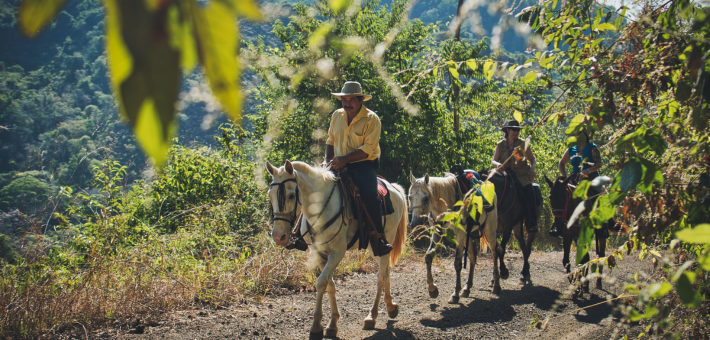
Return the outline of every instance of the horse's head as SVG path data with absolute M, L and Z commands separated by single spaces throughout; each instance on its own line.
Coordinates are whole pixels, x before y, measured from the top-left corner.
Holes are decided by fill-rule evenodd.
M 298 192 L 298 186 L 293 165 L 287 160 L 283 166 L 279 168 L 275 168 L 267 161 L 266 167 L 272 178 L 268 194 L 271 205 L 273 218 L 272 237 L 277 245 L 284 246 L 288 244 L 291 231 L 301 211 L 301 205 Z
M 569 184 L 571 177 L 563 178 L 565 177 L 558 177 L 554 182 L 550 181 L 545 175 L 545 179 L 550 188 L 549 200 L 552 212 L 555 218 L 553 224 L 560 231 L 566 229 L 566 223 L 569 216 L 575 207 L 572 203 L 572 190 Z
M 413 227 L 423 224 L 423 220 L 422 215 L 426 215 L 430 212 L 431 190 L 428 185 L 429 181 L 429 177 L 427 173 L 423 178 L 416 179 L 410 171 L 410 179 L 411 185 L 409 189 L 409 198 L 410 210 L 412 214 L 410 221 L 410 226 Z

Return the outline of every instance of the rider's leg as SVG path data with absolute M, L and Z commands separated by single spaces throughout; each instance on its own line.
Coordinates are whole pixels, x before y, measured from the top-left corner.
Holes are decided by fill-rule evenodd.
M 525 195 L 526 208 L 527 212 L 526 221 L 525 225 L 528 232 L 538 232 L 537 224 L 536 203 L 537 197 L 534 188 L 532 184 L 528 184 L 523 190 Z
M 389 253 L 393 248 L 387 241 L 384 234 L 384 228 L 382 222 L 382 212 L 381 208 L 382 202 L 377 195 L 377 183 L 376 164 L 372 161 L 365 161 L 361 162 L 348 164 L 348 171 L 355 171 L 353 178 L 359 189 L 360 197 L 374 226 L 376 233 L 371 239 L 373 247 L 378 247 L 375 250 L 379 256 Z

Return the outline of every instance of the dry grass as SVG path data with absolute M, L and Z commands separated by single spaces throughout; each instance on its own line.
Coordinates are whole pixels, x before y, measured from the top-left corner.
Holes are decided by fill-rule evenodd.
M 244 301 L 258 301 L 267 294 L 277 294 L 292 290 L 311 289 L 317 274 L 306 267 L 307 252 L 290 251 L 275 247 L 263 233 L 255 242 L 253 254 L 213 257 L 209 255 L 199 259 L 188 257 L 175 246 L 184 235 L 171 235 L 169 239 L 154 240 L 112 256 L 90 256 L 80 270 L 69 271 L 42 265 L 22 267 L 28 272 L 17 272 L 19 267 L 4 266 L 0 283 L 0 338 L 34 338 L 42 334 L 58 332 L 67 327 L 94 328 L 108 321 L 128 323 L 137 318 L 173 311 L 211 306 L 217 308 Z M 334 275 L 339 276 L 354 272 L 371 272 L 377 270 L 377 264 L 366 251 L 349 251 Z M 42 272 L 31 272 L 34 268 L 41 268 Z

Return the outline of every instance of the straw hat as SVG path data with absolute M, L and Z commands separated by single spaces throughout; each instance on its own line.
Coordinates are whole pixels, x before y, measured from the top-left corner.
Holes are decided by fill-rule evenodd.
M 517 120 L 510 120 L 506 125 L 501 128 L 502 131 L 507 133 L 508 128 L 509 129 L 512 129 L 520 131 L 523 128 Z
M 351 81 L 346 81 L 340 93 L 332 93 L 332 95 L 338 99 L 342 99 L 341 96 L 352 95 L 364 97 L 364 101 L 369 101 L 372 97 L 371 95 L 363 93 L 361 85 L 359 82 Z

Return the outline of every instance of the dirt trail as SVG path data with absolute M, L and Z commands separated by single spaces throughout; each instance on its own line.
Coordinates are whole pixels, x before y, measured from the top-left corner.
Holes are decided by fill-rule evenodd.
M 391 321 L 387 316 L 385 305 L 381 304 L 375 331 L 362 331 L 362 322 L 370 309 L 375 288 L 376 274 L 356 273 L 336 281 L 341 318 L 339 324 L 339 339 L 504 339 L 511 338 L 534 339 L 606 339 L 610 337 L 618 320 L 610 314 L 614 307 L 604 303 L 589 309 L 573 312 L 577 309 L 599 303 L 622 292 L 625 283 L 633 280 L 633 273 L 640 270 L 649 273 L 652 269 L 639 261 L 631 254 L 612 272 L 615 284 L 605 283 L 605 290 L 593 289 L 583 297 L 562 299 L 546 330 L 529 329 L 535 314 L 542 319 L 549 314 L 559 297 L 569 286 L 561 264 L 562 252 L 534 252 L 531 257 L 531 272 L 533 284 L 524 286 L 518 285 L 517 274 L 522 266 L 521 254 L 509 254 L 508 260 L 511 277 L 506 281 L 501 280 L 502 291 L 499 297 L 491 293 L 488 284 L 492 276 L 492 259 L 488 256 L 479 257 L 470 298 L 461 298 L 459 305 L 446 303 L 454 287 L 453 259 L 447 258 L 434 264 L 435 279 L 440 291 L 439 297 L 430 300 L 426 287 L 424 263 L 419 259 L 411 259 L 392 269 L 392 287 L 395 301 L 400 307 L 399 316 Z M 162 321 L 154 322 L 152 326 L 127 329 L 106 329 L 84 334 L 73 334 L 79 338 L 162 339 L 306 339 L 311 322 L 315 297 L 315 292 L 301 292 L 265 298 L 260 304 L 236 305 L 223 310 L 186 311 L 165 315 Z M 329 319 L 330 310 L 326 293 L 324 300 L 324 328 Z M 144 334 L 131 334 L 138 331 Z

